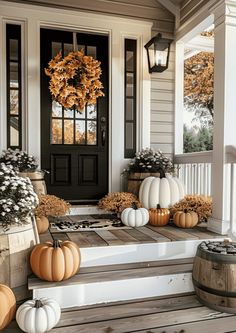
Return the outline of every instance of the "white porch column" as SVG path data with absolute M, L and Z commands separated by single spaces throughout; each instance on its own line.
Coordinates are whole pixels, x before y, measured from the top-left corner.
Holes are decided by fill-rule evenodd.
M 226 234 L 229 228 L 230 212 L 230 178 L 229 165 L 225 164 L 225 147 L 228 145 L 236 145 L 236 0 L 222 0 L 215 6 L 211 8 L 214 15 L 215 29 L 215 54 L 214 77 L 214 126 L 213 149 L 212 180 L 213 212 L 212 217 L 209 221 L 208 229 L 222 234 Z

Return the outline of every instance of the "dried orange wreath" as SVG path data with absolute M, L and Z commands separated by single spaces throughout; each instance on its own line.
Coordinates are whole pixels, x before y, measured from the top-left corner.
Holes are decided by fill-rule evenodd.
M 96 99 L 105 94 L 102 92 L 103 86 L 100 80 L 99 81 L 102 72 L 99 61 L 94 59 L 93 57 L 84 55 L 83 49 L 75 52 L 71 52 L 63 58 L 60 51 L 49 63 L 48 66 L 45 70 L 46 75 L 50 77 L 49 89 L 55 101 L 56 101 L 66 108 L 74 108 L 79 111 L 83 110 L 86 104 L 90 105 L 96 103 Z

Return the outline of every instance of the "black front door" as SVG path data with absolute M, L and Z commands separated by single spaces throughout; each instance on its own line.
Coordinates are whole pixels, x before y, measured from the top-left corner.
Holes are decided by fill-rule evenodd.
M 48 85 L 49 81 L 44 72 L 44 68 L 47 67 L 49 61 L 61 50 L 63 56 L 67 55 L 73 48 L 73 33 L 56 30 L 41 29 L 41 168 L 51 172 L 45 176 L 48 192 L 70 201 L 84 201 L 97 200 L 107 193 L 108 189 L 108 37 L 104 36 L 80 33 L 76 34 L 78 47 L 79 51 L 82 47 L 86 53 L 101 61 L 102 73 L 101 80 L 103 84 L 105 96 L 97 99 L 97 105 L 86 106 L 83 112 L 64 108 L 58 103 L 52 100 Z

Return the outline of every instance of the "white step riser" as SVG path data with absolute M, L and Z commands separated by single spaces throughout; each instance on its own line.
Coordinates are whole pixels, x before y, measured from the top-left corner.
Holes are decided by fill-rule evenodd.
M 98 208 L 97 206 L 93 205 L 81 205 L 75 206 L 75 205 L 70 208 L 68 216 L 69 215 L 84 215 L 101 214 L 112 214 L 112 212 L 108 212 Z
M 81 248 L 81 254 L 82 260 L 81 267 L 85 267 L 107 265 L 130 263 L 134 263 L 152 261 L 159 261 L 177 259 L 191 258 L 195 256 L 197 247 L 203 240 L 195 240 L 159 243 L 142 244 L 134 245 L 96 247 L 86 248 Z
M 131 300 L 143 298 L 176 294 L 193 291 L 192 278 L 192 273 L 181 273 L 179 274 L 175 274 L 133 279 L 115 281 L 99 282 L 87 284 L 80 284 L 68 286 L 40 289 L 35 289 L 33 292 L 33 298 L 49 297 L 54 299 L 59 303 L 62 308 L 67 308 L 111 302 L 127 300 Z

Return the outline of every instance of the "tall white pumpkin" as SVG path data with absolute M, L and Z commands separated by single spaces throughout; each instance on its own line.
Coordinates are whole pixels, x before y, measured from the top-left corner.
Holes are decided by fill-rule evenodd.
M 154 208 L 159 204 L 163 208 L 167 208 L 172 205 L 179 201 L 184 197 L 185 193 L 184 186 L 180 180 L 176 177 L 167 176 L 166 178 L 148 177 L 143 181 L 140 187 L 139 194 L 139 199 L 143 207 L 147 209 Z

